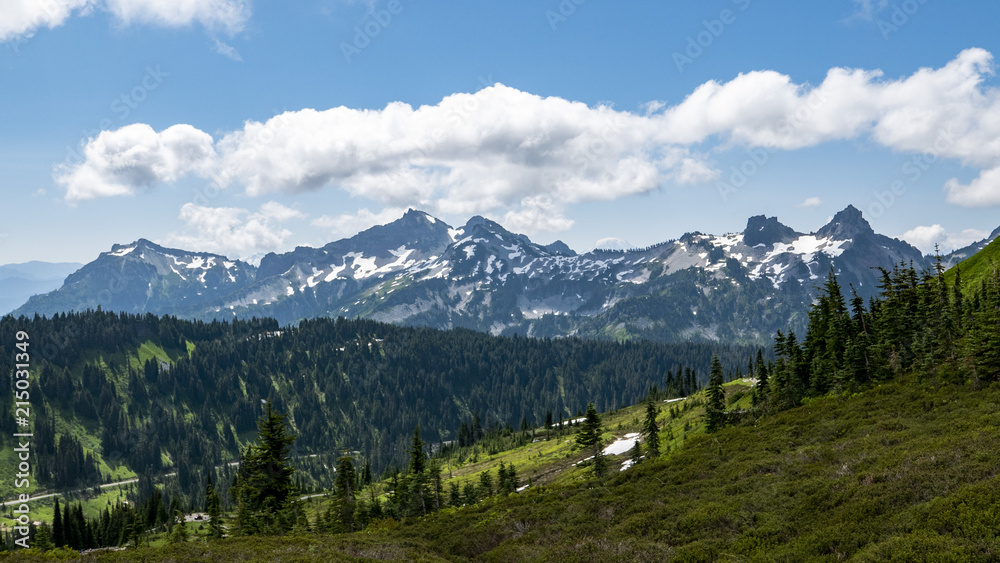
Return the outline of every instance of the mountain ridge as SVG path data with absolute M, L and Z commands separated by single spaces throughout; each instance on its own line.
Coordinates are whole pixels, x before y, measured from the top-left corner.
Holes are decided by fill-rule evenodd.
M 474 216 L 458 229 L 422 211 L 410 209 L 399 219 L 317 248 L 301 246 L 289 252 L 265 254 L 258 266 L 212 254 L 165 248 L 142 238 L 128 245 L 117 245 L 69 277 L 62 288 L 27 301 L 15 314 L 45 314 L 101 307 L 133 313 L 165 313 L 201 320 L 271 316 L 283 324 L 324 316 L 361 317 L 400 324 L 441 328 L 464 327 L 493 333 L 553 337 L 572 335 L 602 338 L 648 338 L 664 341 L 692 339 L 763 343 L 776 328 L 801 326 L 820 279 L 832 270 L 864 297 L 876 294 L 879 268 L 889 269 L 903 262 L 929 268 L 930 260 L 906 242 L 876 234 L 858 209 L 850 205 L 813 233 L 800 233 L 765 215 L 750 217 L 744 231 L 718 236 L 695 232 L 642 249 L 589 251 L 579 255 L 560 241 L 542 246 L 486 217 Z

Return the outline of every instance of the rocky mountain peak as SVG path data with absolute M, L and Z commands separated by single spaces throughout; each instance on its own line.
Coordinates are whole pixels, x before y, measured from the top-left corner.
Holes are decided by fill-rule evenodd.
M 837 213 L 829 223 L 821 228 L 816 232 L 816 236 L 822 238 L 829 238 L 837 240 L 853 239 L 860 235 L 875 235 L 874 230 L 863 216 L 861 211 L 852 205 L 848 205 L 845 209 Z
M 744 244 L 753 247 L 762 244 L 766 247 L 769 247 L 776 243 L 787 243 L 797 238 L 801 235 L 793 229 L 780 223 L 776 217 L 767 217 L 763 215 L 752 216 L 748 221 L 744 234 Z

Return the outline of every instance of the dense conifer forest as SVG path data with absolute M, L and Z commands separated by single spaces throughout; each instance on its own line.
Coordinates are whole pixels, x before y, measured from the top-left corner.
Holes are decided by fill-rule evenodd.
M 459 441 L 461 428 L 477 420 L 484 432 L 522 424 L 539 425 L 547 414 L 568 419 L 592 401 L 604 411 L 642 399 L 653 386 L 660 393 L 681 397 L 695 391 L 713 353 L 721 354 L 735 371 L 748 349 L 707 344 L 675 345 L 649 343 L 495 337 L 467 330 L 442 331 L 399 327 L 366 320 L 320 319 L 283 329 L 270 319 L 207 323 L 97 311 L 44 318 L 0 318 L 0 340 L 13 342 L 16 330 L 29 333 L 33 348 L 31 390 L 37 458 L 36 479 L 43 489 L 64 490 L 107 482 L 116 467 L 154 477 L 177 472 L 169 493 L 200 500 L 207 476 L 215 477 L 221 493 L 227 492 L 234 462 L 253 437 L 266 400 L 286 416 L 298 437 L 294 446 L 299 484 L 307 488 L 332 486 L 337 459 L 343 451 L 352 452 L 377 475 L 390 466 L 406 467 L 411 431 L 419 425 L 428 443 Z M 0 403 L 0 428 L 8 437 L 14 430 L 13 402 Z M 13 363 L 12 348 L 0 351 L 0 362 Z M 0 384 L 11 386 L 13 374 L 4 371 Z

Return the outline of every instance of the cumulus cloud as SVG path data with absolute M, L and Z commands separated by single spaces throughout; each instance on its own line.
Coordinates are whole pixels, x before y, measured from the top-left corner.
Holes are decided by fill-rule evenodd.
M 879 70 L 833 68 L 819 85 L 797 84 L 788 76 L 772 71 L 746 72 L 725 83 L 710 81 L 698 87 L 680 103 L 667 107 L 657 101 L 635 113 L 553 97 L 541 97 L 499 84 L 475 92 L 449 95 L 436 104 L 416 107 L 395 101 L 381 110 L 337 109 L 288 111 L 263 122 L 247 121 L 241 129 L 211 137 L 192 128 L 183 130 L 193 161 L 154 167 L 155 156 L 170 149 L 133 155 L 121 132 L 106 132 L 87 144 L 86 161 L 57 173 L 70 199 L 125 194 L 157 182 L 169 183 L 185 174 L 195 174 L 226 185 L 236 185 L 251 196 L 333 188 L 377 202 L 384 210 L 414 207 L 445 215 L 481 214 L 506 219 L 513 228 L 527 232 L 565 230 L 572 225 L 564 210 L 575 203 L 618 199 L 671 186 L 705 185 L 720 177 L 709 155 L 732 147 L 762 147 L 774 150 L 793 150 L 833 141 L 861 139 L 901 152 L 934 154 L 985 171 L 967 186 L 954 180 L 945 185 L 948 202 L 971 206 L 1000 205 L 1000 91 L 983 84 L 993 70 L 993 55 L 981 49 L 968 49 L 940 69 L 925 68 L 899 79 L 885 79 Z M 145 129 L 140 147 L 156 145 Z
M 197 248 L 235 258 L 240 258 L 270 251 L 282 250 L 293 233 L 281 225 L 287 221 L 305 218 L 303 213 L 273 201 L 263 204 L 256 213 L 243 208 L 198 206 L 192 203 L 184 204 L 178 217 L 184 224 L 182 231 L 168 235 L 165 244 L 187 248 Z
M 809 197 L 797 205 L 797 207 L 807 208 L 812 207 L 817 207 L 822 205 L 822 200 L 818 197 Z
M 940 223 L 929 226 L 918 226 L 903 233 L 902 238 L 926 254 L 934 252 L 935 244 L 939 246 L 941 252 L 948 252 L 959 249 L 984 239 L 988 236 L 989 232 L 972 229 L 966 229 L 956 233 L 948 232 Z
M 96 8 L 109 12 L 123 25 L 146 24 L 170 27 L 184 27 L 198 23 L 208 29 L 221 31 L 232 34 L 242 30 L 251 13 L 249 0 L 23 0 L 7 0 L 0 3 L 0 42 L 18 38 L 30 37 L 41 27 L 53 28 L 63 24 L 72 15 L 88 15 Z
M 0 4 L 0 43 L 19 37 L 30 37 L 37 29 L 46 27 L 51 29 L 60 26 L 74 13 L 87 13 L 94 6 L 94 0 L 51 0 L 43 3 L 36 0 L 8 0 Z
M 56 170 L 56 181 L 66 189 L 66 199 L 76 201 L 108 196 L 129 195 L 142 188 L 147 188 L 157 183 L 172 182 L 192 173 L 206 175 L 214 165 L 215 155 L 211 136 L 188 125 L 175 125 L 158 133 L 147 124 L 132 124 L 112 132 L 104 131 L 85 145 L 82 163 L 60 165 Z

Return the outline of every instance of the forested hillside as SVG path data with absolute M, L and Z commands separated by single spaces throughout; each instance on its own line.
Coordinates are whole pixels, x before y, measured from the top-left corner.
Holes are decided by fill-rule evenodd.
M 709 345 L 668 345 L 639 342 L 623 343 L 495 337 L 466 330 L 443 331 L 399 327 L 366 320 L 327 319 L 303 322 L 298 328 L 281 329 L 271 320 L 200 323 L 161 317 L 92 312 L 43 318 L 0 319 L 0 341 L 14 342 L 16 330 L 28 333 L 32 343 L 32 398 L 38 477 L 42 487 L 61 489 L 88 486 L 115 476 L 178 474 L 168 482 L 169 489 L 198 499 L 209 469 L 238 458 L 240 449 L 253 437 L 265 399 L 288 417 L 299 438 L 295 443 L 299 478 L 304 485 L 330 485 L 336 458 L 342 450 L 353 451 L 378 473 L 391 464 L 405 465 L 407 440 L 419 423 L 428 442 L 455 440 L 462 424 L 477 421 L 486 430 L 542 421 L 548 411 L 569 418 L 592 401 L 605 410 L 640 400 L 652 385 L 675 395 L 687 394 L 699 385 L 696 373 L 704 374 L 713 352 L 721 354 L 733 371 L 743 364 L 747 349 Z M 14 431 L 13 402 L 0 405 L 4 434 Z M 0 350 L 0 362 L 13 365 L 13 347 Z M 13 374 L 5 371 L 2 384 L 11 386 Z M 228 466 L 218 477 L 228 483 Z
M 751 350 L 490 337 L 475 332 L 400 328 L 367 321 L 312 321 L 286 333 L 263 320 L 234 325 L 199 325 L 188 340 L 179 322 L 167 319 L 156 339 L 178 354 L 171 362 L 145 361 L 141 370 L 116 369 L 113 355 L 66 354 L 98 372 L 121 376 L 103 390 L 148 394 L 122 408 L 117 418 L 127 425 L 158 408 L 149 398 L 159 385 L 170 392 L 172 430 L 197 443 L 193 430 L 216 428 L 215 451 L 225 457 L 229 439 L 238 445 L 250 437 L 234 421 L 259 417 L 259 401 L 269 399 L 296 420 L 298 454 L 336 448 L 340 469 L 324 512 L 292 501 L 280 530 L 294 537 L 264 543 L 236 536 L 250 534 L 238 511 L 225 539 L 196 547 L 182 538 L 171 548 L 148 548 L 112 556 L 128 560 L 152 556 L 281 559 L 281 553 L 349 560 L 380 554 L 399 559 L 454 560 L 715 560 L 726 557 L 837 560 L 934 559 L 994 561 L 1000 554 L 995 534 L 1000 471 L 992 452 L 997 440 L 1000 368 L 1000 276 L 993 273 L 967 288 L 959 275 L 952 283 L 941 267 L 922 273 L 904 265 L 881 273 L 881 297 L 867 301 L 843 289 L 832 271 L 810 313 L 806 336 L 778 332 L 773 361 L 761 354 L 747 366 L 754 389 L 724 391 L 724 365 L 744 365 Z M 583 449 L 552 456 L 564 442 L 550 413 L 573 414 L 588 400 L 611 412 L 619 404 L 691 394 L 689 399 L 666 413 L 651 400 L 640 443 L 629 456 L 639 466 L 616 475 L 599 454 L 604 431 L 583 439 L 596 411 L 590 408 L 575 440 Z M 725 362 L 712 362 L 707 388 L 693 383 L 692 370 L 675 364 L 682 357 L 704 373 L 699 354 L 720 352 Z M 436 450 L 433 443 L 455 437 L 459 451 L 448 456 L 448 474 L 427 454 Z M 640 424 L 634 408 L 617 415 L 616 436 Z M 399 466 L 381 484 L 372 482 L 371 461 Z M 477 462 L 477 455 L 501 458 L 496 481 Z M 66 411 L 55 396 L 45 399 L 59 429 Z M 151 338 L 157 318 L 125 318 Z M 86 318 L 97 325 L 119 321 L 118 316 L 92 312 Z M 366 532 L 317 542 L 317 536 L 361 528 Z M 517 475 L 537 476 L 541 485 L 524 490 Z M 161 443 L 165 458 L 184 468 L 183 458 Z M 356 418 L 374 438 L 354 436 Z M 572 471 L 573 478 L 552 481 L 551 471 Z M 162 527 L 148 501 L 140 511 Z M 216 409 L 202 398 L 209 393 L 222 398 Z M 475 486 L 464 463 L 481 472 Z M 454 472 L 465 484 L 442 485 Z M 469 443 L 484 431 L 490 445 Z M 139 350 L 155 346 L 138 335 Z M 5 319 L 5 324 L 51 322 Z

